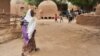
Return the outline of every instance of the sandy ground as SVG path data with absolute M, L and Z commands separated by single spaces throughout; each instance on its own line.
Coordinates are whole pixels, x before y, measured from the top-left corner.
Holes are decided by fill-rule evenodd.
M 67 21 L 65 18 L 64 22 L 60 23 L 53 22 L 55 21 L 53 20 L 39 20 L 37 23 L 37 27 L 36 42 L 38 48 L 40 48 L 40 51 L 36 52 L 34 52 L 30 55 L 33 56 L 100 56 L 100 29 L 97 29 L 93 27 L 89 27 L 88 25 L 88 27 L 75 24 L 74 20 L 72 23 L 67 23 Z M 16 39 L 12 41 L 8 42 L 4 44 L 0 44 L 0 56 L 22 56 L 20 55 L 21 53 L 23 43 L 21 38 L 18 39 Z

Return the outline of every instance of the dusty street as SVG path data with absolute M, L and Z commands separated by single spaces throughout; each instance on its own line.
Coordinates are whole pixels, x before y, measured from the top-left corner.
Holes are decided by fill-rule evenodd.
M 40 20 L 38 21 L 37 22 L 37 27 L 36 42 L 38 48 L 40 48 L 40 51 L 36 52 L 34 52 L 33 51 L 32 56 L 100 56 L 100 29 L 97 29 L 93 27 L 89 27 L 88 25 L 88 27 L 75 24 L 74 22 L 70 23 L 67 23 L 66 19 L 65 21 L 61 23 L 57 23 L 53 21 L 55 20 Z M 2 44 L 0 44 L 0 56 L 20 56 L 22 48 L 22 39 L 20 38 L 18 39 L 16 39 L 12 41 Z

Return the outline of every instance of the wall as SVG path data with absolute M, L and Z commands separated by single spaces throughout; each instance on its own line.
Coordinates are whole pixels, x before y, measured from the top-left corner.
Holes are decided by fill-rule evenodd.
M 91 26 L 100 26 L 100 16 L 98 15 L 80 15 L 75 19 L 77 20 L 76 23 L 78 24 Z
M 7 27 L 10 23 L 10 0 L 0 0 L 0 27 Z
M 4 8 L 4 12 L 8 13 L 10 13 L 10 0 L 0 0 L 0 13 L 1 11 L 2 13 Z

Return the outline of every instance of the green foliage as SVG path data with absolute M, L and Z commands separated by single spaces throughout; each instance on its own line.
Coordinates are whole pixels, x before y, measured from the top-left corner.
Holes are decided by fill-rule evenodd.
M 73 4 L 79 6 L 95 6 L 97 4 L 97 0 L 67 0 L 69 1 Z
M 60 9 L 64 6 L 60 6 L 65 3 L 66 3 L 67 0 L 51 0 L 54 1 L 57 5 L 59 10 L 62 10 Z M 28 4 L 32 4 L 37 6 L 44 0 L 25 0 Z M 66 5 L 66 7 L 67 7 L 67 6 Z
M 59 12 L 60 11 L 67 10 L 68 6 L 66 2 L 68 1 L 66 0 L 51 0 L 53 1 L 57 4 Z
M 29 3 L 35 5 L 37 5 L 37 7 L 40 3 L 41 2 L 44 0 L 25 0 L 25 3 L 26 1 L 29 5 Z M 51 0 L 53 1 L 57 4 L 60 4 L 68 0 Z
M 57 4 L 65 4 L 67 0 L 52 0 Z
M 26 3 L 38 6 L 40 3 L 41 2 L 44 0 L 25 0 L 25 2 L 28 2 Z
M 74 5 L 78 6 L 82 9 L 87 10 L 85 11 L 89 11 L 93 10 L 94 6 L 96 6 L 99 0 L 67 0 L 70 2 Z

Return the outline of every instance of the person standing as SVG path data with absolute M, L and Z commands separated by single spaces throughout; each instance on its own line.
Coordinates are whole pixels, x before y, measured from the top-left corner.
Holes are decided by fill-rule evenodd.
M 60 23 L 63 22 L 63 18 L 61 14 L 60 17 Z
M 73 9 L 69 11 L 69 16 L 68 21 L 69 19 L 68 23 L 69 23 L 73 20 L 75 15 Z
M 36 23 L 34 15 L 34 11 L 32 10 L 31 3 L 29 7 L 29 8 L 26 14 L 26 15 L 22 21 L 22 32 L 24 43 L 23 49 L 22 52 L 22 56 L 28 55 L 29 53 L 33 51 L 37 51 L 37 50 L 34 37 L 35 37 L 36 31 Z
M 58 22 L 58 18 L 57 20 L 58 17 L 56 13 L 55 15 L 54 19 L 55 17 L 55 22 Z

